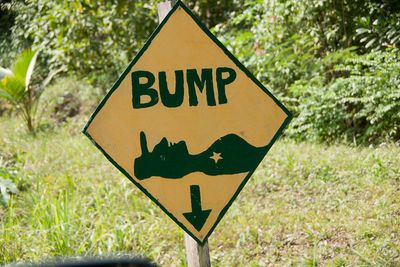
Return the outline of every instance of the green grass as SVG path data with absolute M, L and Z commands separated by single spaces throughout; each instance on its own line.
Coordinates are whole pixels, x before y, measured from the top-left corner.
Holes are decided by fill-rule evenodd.
M 297 144 L 287 140 L 277 142 L 209 239 L 212 264 L 216 266 L 265 266 L 269 265 L 336 266 L 400 266 L 400 148 L 392 143 L 379 148 L 353 148 L 342 145 L 330 147 L 303 143 Z M 16 261 L 37 261 L 56 256 L 141 254 L 151 258 L 162 266 L 185 266 L 185 258 L 182 231 L 153 203 L 110 164 L 101 154 L 80 132 L 84 120 L 69 123 L 63 126 L 41 132 L 34 136 L 27 135 L 17 119 L 0 118 L 0 170 L 12 172 L 7 176 L 18 185 L 20 192 L 12 197 L 8 207 L 0 206 L 0 264 Z

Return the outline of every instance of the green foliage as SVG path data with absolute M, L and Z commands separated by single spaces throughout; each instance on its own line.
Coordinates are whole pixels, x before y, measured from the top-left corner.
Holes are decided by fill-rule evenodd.
M 16 1 L 8 0 L 0 1 L 0 66 L 5 66 L 10 65 L 17 52 L 13 44 L 18 42 L 13 42 L 12 35 L 12 28 L 14 25 L 16 16 L 18 15 L 18 5 L 19 5 Z
M 29 131 L 33 132 L 35 128 L 35 117 L 37 109 L 37 106 L 41 92 L 41 90 L 35 90 L 30 84 L 34 66 L 35 66 L 37 55 L 38 54 L 30 50 L 26 50 L 16 57 L 12 70 L 12 73 L 5 76 L 0 80 L 0 98 L 3 98 L 11 104 L 23 118 L 26 125 Z
M 285 1 L 281 0 L 265 1 L 253 0 L 241 5 L 241 9 L 233 13 L 232 19 L 215 27 L 215 31 L 227 46 L 256 73 L 258 78 L 269 85 L 272 90 L 285 93 L 289 86 L 299 79 L 308 80 L 326 70 L 321 59 L 335 51 L 357 46 L 364 51 L 369 51 L 375 47 L 393 46 L 397 44 L 400 31 L 398 27 L 400 12 L 400 6 L 394 2 L 388 2 L 380 6 L 372 1 L 322 0 Z M 382 22 L 381 27 L 374 25 L 374 30 L 368 33 L 360 28 L 367 27 L 365 20 L 373 20 L 378 17 Z M 383 40 L 387 37 L 377 38 L 373 32 L 383 32 L 389 36 L 391 41 Z M 366 41 L 374 38 L 378 46 L 367 45 Z M 390 17 L 387 10 L 391 10 Z
M 224 22 L 231 19 L 231 12 L 239 9 L 240 5 L 236 1 L 228 0 L 189 0 L 184 2 L 199 18 L 208 28 L 212 28 L 219 23 Z
M 375 52 L 360 56 L 353 56 L 344 60 L 343 64 L 336 65 L 333 71 L 338 77 L 325 83 L 326 77 L 317 77 L 310 82 L 299 82 L 291 88 L 300 92 L 296 96 L 300 99 L 299 116 L 293 123 L 291 132 L 303 139 L 323 141 L 346 140 L 352 142 L 361 143 L 380 142 L 390 140 L 400 140 L 400 74 L 399 49 L 383 52 Z
M 98 1 L 76 0 L 69 1 L 35 0 L 28 1 L 24 4 L 14 0 L 7 0 L 13 2 L 15 7 L 7 12 L 13 14 L 13 19 L 7 22 L 11 25 L 8 36 L 7 47 L 17 48 L 26 46 L 26 41 L 36 49 L 43 51 L 43 59 L 50 70 L 54 70 L 62 67 L 78 76 L 88 79 L 95 85 L 101 85 L 107 89 L 138 51 L 158 24 L 156 5 L 159 1 L 155 0 L 147 1 L 143 0 L 137 1 L 108 1 L 104 0 Z M 229 13 L 234 7 L 232 1 L 225 0 L 211 1 L 197 0 L 199 1 L 188 1 L 187 4 L 194 9 L 207 25 L 211 27 L 229 18 Z
M 244 3 L 241 10 L 236 12 L 228 22 L 217 25 L 214 30 L 222 40 L 256 75 L 264 83 L 301 117 L 294 119 L 292 133 L 299 137 L 323 141 L 344 140 L 360 143 L 376 142 L 389 139 L 395 141 L 399 139 L 399 122 L 398 89 L 399 85 L 397 75 L 400 60 L 396 49 L 386 52 L 382 49 L 398 46 L 400 37 L 400 5 L 394 1 L 354 1 L 340 0 L 262 1 L 255 0 Z M 374 105 L 378 105 L 379 109 L 375 110 Z
M 381 50 L 390 47 L 399 47 L 400 43 L 400 2 L 393 0 L 387 0 L 385 1 L 373 1 L 369 3 L 366 8 L 366 12 L 358 18 L 355 39 L 359 41 L 361 45 L 366 51 L 375 50 Z
M 40 116 L 38 116 L 38 107 L 40 98 L 46 86 L 48 85 L 55 75 L 62 71 L 62 69 L 50 72 L 46 78 L 36 75 L 36 80 L 33 78 L 34 70 L 38 53 L 29 49 L 24 51 L 16 57 L 13 67 L 11 71 L 6 69 L 0 68 L 0 74 L 1 78 L 0 83 L 0 99 L 3 99 L 12 105 L 19 115 L 21 115 L 27 128 L 30 133 L 34 132 L 40 121 Z
M 32 38 L 34 47 L 44 50 L 51 69 L 57 69 L 63 66 L 79 75 L 86 76 L 94 80 L 98 79 L 104 74 L 115 78 L 129 60 L 142 45 L 144 40 L 156 25 L 155 5 L 145 3 L 141 1 L 86 1 L 76 0 L 65 2 L 47 0 L 43 1 L 31 0 L 26 7 L 27 12 L 18 16 L 16 20 L 17 28 L 28 17 L 31 22 L 23 26 L 24 34 Z
M 255 0 L 248 1 L 234 0 L 197 0 L 185 2 L 209 28 L 214 26 L 213 30 L 225 44 L 257 77 L 295 112 L 302 115 L 296 121 L 293 133 L 320 140 L 338 138 L 351 141 L 355 138 L 358 143 L 388 139 L 398 140 L 397 125 L 388 130 L 393 123 L 387 120 L 392 119 L 397 107 L 390 104 L 389 98 L 379 97 L 377 92 L 388 86 L 392 81 L 388 73 L 384 75 L 362 71 L 358 74 L 341 69 L 338 65 L 343 64 L 352 69 L 353 62 L 372 52 L 390 53 L 384 49 L 396 49 L 400 42 L 400 5 L 398 1 L 390 0 L 377 1 L 373 0 L 273 0 L 269 1 Z M 138 51 L 157 24 L 156 0 L 146 1 L 100 1 L 74 0 L 68 1 L 34 0 L 26 1 L 6 0 L 0 7 L 6 21 L 2 35 L 4 39 L 0 46 L 1 62 L 8 62 L 11 54 L 30 44 L 42 51 L 39 73 L 61 68 L 68 73 L 95 85 L 86 89 L 99 88 L 107 89 Z M 371 115 L 372 108 L 365 104 L 348 109 L 349 103 L 335 103 L 331 109 L 340 110 L 348 115 L 337 112 L 338 120 L 332 120 L 332 113 L 325 110 L 321 113 L 319 101 L 330 95 L 330 103 L 342 99 L 347 87 L 352 88 L 352 98 L 373 98 L 391 112 L 379 112 L 380 115 Z M 75 96 L 56 97 L 60 103 L 55 116 L 59 122 L 79 110 Z M 391 134 L 375 136 L 376 132 L 384 129 Z M 319 118 L 312 128 L 312 118 Z M 370 57 L 379 57 L 373 53 Z M 307 135 L 302 129 L 307 129 Z

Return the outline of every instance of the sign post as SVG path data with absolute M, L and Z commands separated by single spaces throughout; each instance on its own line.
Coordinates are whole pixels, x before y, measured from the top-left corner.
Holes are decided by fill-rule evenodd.
M 207 242 L 202 246 L 197 243 L 193 238 L 186 233 L 184 233 L 184 239 L 186 254 L 188 265 L 190 267 L 210 267 L 210 258 L 209 251 L 208 242 Z
M 184 241 L 187 261 L 188 263 L 188 267 L 211 267 L 208 243 L 207 240 L 202 246 L 195 241 L 191 236 L 184 232 Z M 160 24 L 172 8 L 172 6 L 177 2 L 174 0 L 163 2 L 157 4 L 159 22 Z M 197 212 L 201 211 L 201 207 L 194 206 L 192 212 Z M 168 53 L 168 51 L 165 52 Z
M 100 103 L 85 126 L 83 132 L 114 166 L 118 169 L 185 231 L 185 243 L 189 266 L 210 266 L 207 240 L 265 156 L 291 119 L 291 113 L 229 51 L 190 10 L 183 2 L 179 0 L 172 6 L 172 2 L 165 2 L 158 5 L 160 23 L 148 40 Z

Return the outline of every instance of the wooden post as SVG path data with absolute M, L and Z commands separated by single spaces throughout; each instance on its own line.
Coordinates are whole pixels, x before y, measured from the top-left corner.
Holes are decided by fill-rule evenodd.
M 168 13 L 172 8 L 173 4 L 174 6 L 175 1 L 165 1 L 167 2 L 162 2 L 158 4 L 157 3 L 157 8 L 158 12 L 159 24 L 165 18 Z
M 210 267 L 210 260 L 208 242 L 205 243 L 204 246 L 200 246 L 194 239 L 185 232 L 184 235 L 184 240 L 188 265 L 190 267 Z M 159 23 L 163 20 L 176 2 L 176 0 L 172 0 L 157 4 Z
M 208 242 L 205 243 L 204 246 L 200 246 L 194 239 L 185 232 L 184 235 L 184 240 L 188 265 L 190 267 L 210 267 L 210 260 Z

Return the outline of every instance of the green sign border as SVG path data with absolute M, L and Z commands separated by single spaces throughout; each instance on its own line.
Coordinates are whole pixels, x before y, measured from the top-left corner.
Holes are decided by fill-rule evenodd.
M 284 129 L 289 123 L 292 118 L 292 115 L 283 104 L 254 77 L 250 71 L 246 69 L 210 31 L 200 21 L 188 8 L 185 4 L 178 0 L 166 17 L 157 27 L 145 44 L 112 87 L 111 89 L 102 100 L 92 115 L 91 115 L 82 132 L 88 137 L 91 141 L 104 155 L 110 162 L 154 202 L 176 223 L 186 232 L 200 244 L 204 245 L 208 238 L 225 214 L 243 188 L 258 166 L 251 170 L 242 182 L 230 200 L 220 213 L 216 221 L 202 241 L 200 240 L 193 234 L 180 222 L 155 198 L 123 169 L 118 163 L 114 161 L 100 145 L 94 141 L 94 140 L 87 131 L 87 129 L 97 114 L 105 104 L 108 99 L 119 86 L 131 69 L 147 49 L 155 37 L 167 22 L 173 13 L 179 8 L 181 8 L 188 13 L 201 29 L 213 40 L 216 45 L 220 47 L 229 58 L 260 88 L 275 101 L 275 102 L 288 116 L 275 134 L 266 148 L 264 158 L 274 143 L 281 134 Z

